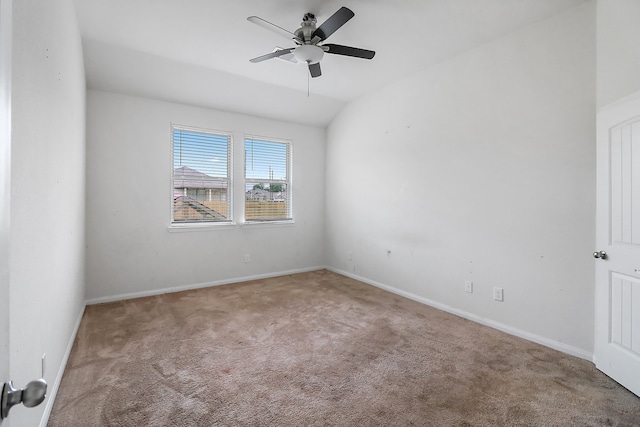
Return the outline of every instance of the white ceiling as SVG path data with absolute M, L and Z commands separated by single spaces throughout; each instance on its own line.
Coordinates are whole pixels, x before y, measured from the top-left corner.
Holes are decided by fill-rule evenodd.
M 325 127 L 346 103 L 372 90 L 580 3 L 585 0 L 242 0 L 75 0 L 83 41 L 88 87 L 127 93 L 194 105 Z M 309 80 L 306 66 L 292 64 L 276 58 L 254 65 L 249 59 L 272 51 L 275 46 L 292 47 L 293 43 L 278 35 L 247 21 L 248 16 L 255 15 L 293 32 L 299 27 L 305 12 L 315 13 L 319 25 L 343 5 L 355 11 L 355 16 L 326 41 L 373 50 L 377 54 L 372 61 L 328 54 L 321 61 L 323 76 Z

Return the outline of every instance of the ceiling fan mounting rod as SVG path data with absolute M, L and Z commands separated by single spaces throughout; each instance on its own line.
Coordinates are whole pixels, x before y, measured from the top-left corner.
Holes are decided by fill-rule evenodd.
M 313 34 L 316 30 L 317 19 L 314 14 L 310 13 L 306 13 L 303 18 L 303 20 L 301 23 L 301 27 L 293 33 L 301 40 L 302 40 L 304 45 L 309 45 L 314 44 L 312 38 Z

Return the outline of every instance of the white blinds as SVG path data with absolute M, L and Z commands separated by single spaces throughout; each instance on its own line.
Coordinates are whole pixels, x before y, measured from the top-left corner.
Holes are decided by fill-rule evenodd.
M 172 130 L 173 150 L 173 167 L 172 176 L 173 198 L 173 223 L 194 223 L 231 221 L 231 186 L 231 135 L 223 133 L 215 133 L 206 131 L 174 126 Z
M 245 138 L 244 144 L 245 152 L 245 221 L 279 221 L 292 219 L 290 170 L 291 164 L 291 143 L 253 138 Z

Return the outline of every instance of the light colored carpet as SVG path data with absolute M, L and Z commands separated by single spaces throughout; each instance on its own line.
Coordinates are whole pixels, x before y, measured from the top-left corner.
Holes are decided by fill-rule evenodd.
M 319 271 L 249 282 L 91 306 L 86 309 L 48 424 L 52 426 L 504 426 L 640 426 L 640 399 L 595 369 L 591 363 L 474 323 L 328 271 Z

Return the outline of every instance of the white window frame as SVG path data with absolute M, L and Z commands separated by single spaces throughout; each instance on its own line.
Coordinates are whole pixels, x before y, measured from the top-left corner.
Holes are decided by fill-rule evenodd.
M 233 157 L 233 132 L 201 128 L 197 127 L 180 125 L 171 123 L 170 128 L 170 172 L 170 189 L 171 193 L 169 209 L 170 211 L 170 222 L 169 231 L 193 231 L 205 229 L 217 229 L 235 225 L 234 220 L 234 184 Z M 220 181 L 226 181 L 227 187 L 227 219 L 216 221 L 175 221 L 174 216 L 174 199 L 175 195 L 174 180 L 174 131 L 178 130 L 227 137 L 227 174 L 226 178 L 220 178 Z
M 275 225 L 282 224 L 294 224 L 293 194 L 293 181 L 292 177 L 293 163 L 293 142 L 290 140 L 249 134 L 245 134 L 242 142 L 243 158 L 243 168 L 244 188 L 242 212 L 243 224 L 248 225 L 258 224 L 261 225 L 271 224 Z M 253 140 L 274 143 L 285 144 L 287 148 L 286 169 L 286 177 L 284 180 L 278 179 L 247 178 L 247 153 L 246 146 L 247 140 Z M 265 182 L 276 184 L 284 184 L 286 187 L 286 218 L 262 219 L 246 219 L 246 194 L 248 184 L 266 183 Z

